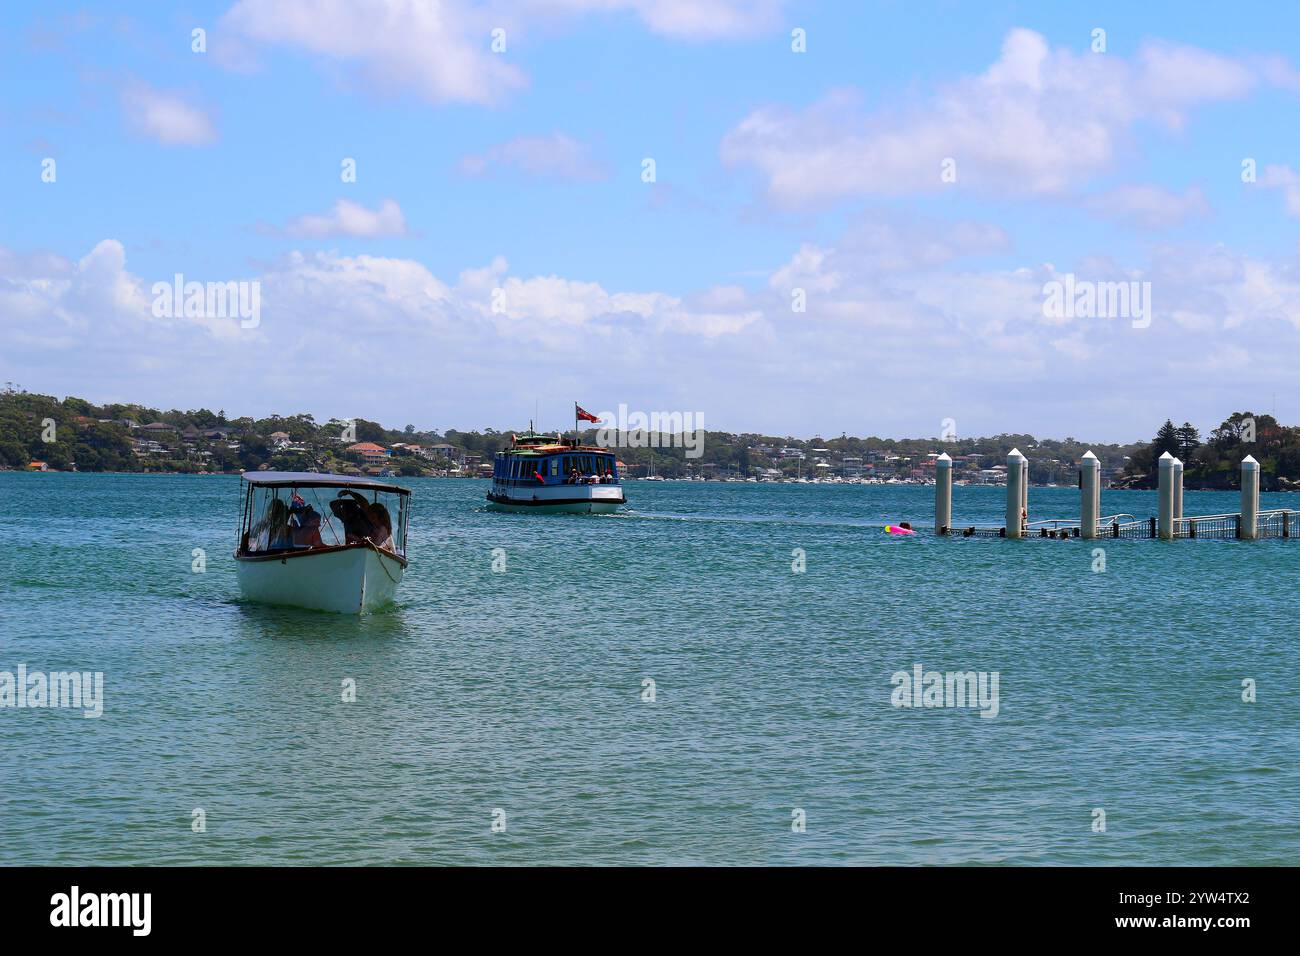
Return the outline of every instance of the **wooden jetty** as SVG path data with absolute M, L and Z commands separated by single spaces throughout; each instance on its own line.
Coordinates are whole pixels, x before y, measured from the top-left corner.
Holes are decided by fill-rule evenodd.
M 1090 450 L 1081 459 L 1079 473 L 1080 517 L 1028 520 L 1028 461 L 1016 448 L 1008 454 L 1005 523 L 1001 526 L 963 526 L 952 519 L 952 459 L 946 452 L 936 460 L 935 533 L 939 536 L 1066 539 L 1145 538 L 1167 540 L 1204 538 L 1254 540 L 1265 538 L 1290 538 L 1300 536 L 1300 511 L 1285 509 L 1259 511 L 1259 463 L 1250 455 L 1241 462 L 1241 509 L 1239 513 L 1189 516 L 1183 514 L 1183 463 L 1166 451 L 1158 462 L 1157 515 L 1142 520 L 1128 514 L 1100 516 L 1100 463 Z

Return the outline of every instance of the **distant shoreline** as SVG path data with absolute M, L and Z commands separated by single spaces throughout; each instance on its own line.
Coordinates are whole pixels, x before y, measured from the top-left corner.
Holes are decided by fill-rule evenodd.
M 934 481 L 853 481 L 809 480 L 802 482 L 792 479 L 759 479 L 754 481 L 710 478 L 700 479 L 678 478 L 662 478 L 662 483 L 675 483 L 720 485 L 743 484 L 782 485 L 860 485 L 894 487 L 915 487 L 934 488 Z M 180 471 L 62 471 L 54 470 L 38 471 L 10 468 L 0 468 L 0 474 L 61 475 L 162 477 L 167 476 L 180 476 L 194 478 L 241 478 L 244 472 L 203 473 Z M 467 480 L 489 482 L 489 477 L 477 475 L 443 475 L 401 476 L 393 475 L 393 481 L 436 480 L 460 481 Z M 1208 487 L 1204 488 L 1185 488 L 1185 493 L 1205 492 L 1228 493 L 1239 491 L 1237 487 Z M 1103 489 L 1108 492 L 1154 492 L 1155 488 L 1140 488 L 1124 486 L 1114 486 Z M 1005 483 L 979 482 L 961 484 L 966 488 L 980 487 L 1005 489 Z M 1055 485 L 1030 483 L 1029 487 L 1040 490 L 1053 489 L 1078 490 L 1069 485 Z M 1300 489 L 1276 488 L 1262 493 L 1294 493 Z M 646 479 L 628 478 L 624 482 L 639 484 Z

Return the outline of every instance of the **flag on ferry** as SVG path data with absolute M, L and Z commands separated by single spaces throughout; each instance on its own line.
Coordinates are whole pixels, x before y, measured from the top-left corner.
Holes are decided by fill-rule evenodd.
M 580 420 L 596 423 L 600 422 L 599 416 L 590 413 L 575 403 L 575 417 Z

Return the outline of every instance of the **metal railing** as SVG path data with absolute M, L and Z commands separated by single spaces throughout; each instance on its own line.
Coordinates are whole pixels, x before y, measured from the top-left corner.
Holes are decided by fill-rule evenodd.
M 1173 538 L 1236 538 L 1240 536 L 1240 514 L 1220 514 L 1219 515 L 1187 516 L 1173 520 Z
M 1259 538 L 1289 538 L 1295 536 L 1297 521 L 1300 516 L 1300 512 L 1289 509 L 1279 509 L 1268 511 L 1262 511 L 1258 514 L 1257 523 L 1257 533 Z
M 1186 516 L 1172 520 L 1172 527 L 1174 539 L 1235 539 L 1241 537 L 1241 514 L 1225 514 Z M 1153 539 L 1158 537 L 1157 518 L 1137 519 L 1132 514 L 1117 514 L 1098 519 L 1097 538 L 1126 539 Z M 1287 538 L 1300 537 L 1300 511 L 1291 509 L 1273 509 L 1257 513 L 1257 538 Z M 1065 538 L 1082 536 L 1079 519 L 1051 518 L 1027 523 L 1024 537 Z M 994 526 L 955 526 L 938 532 L 949 536 L 976 537 L 1006 537 L 1005 528 Z

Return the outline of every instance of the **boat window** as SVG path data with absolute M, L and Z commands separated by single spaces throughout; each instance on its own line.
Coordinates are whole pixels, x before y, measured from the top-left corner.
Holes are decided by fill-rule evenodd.
M 338 546 L 368 539 L 378 546 L 404 556 L 409 512 L 404 495 L 376 490 L 345 490 L 334 487 L 276 487 L 254 486 L 241 530 L 241 548 L 250 553 L 266 553 Z
M 559 464 L 558 459 L 552 458 L 550 461 L 550 475 L 553 477 L 557 475 L 558 465 Z

